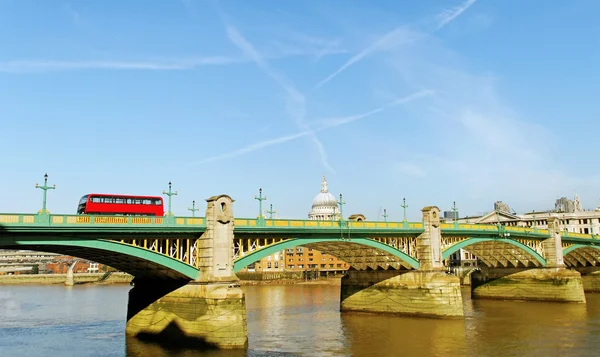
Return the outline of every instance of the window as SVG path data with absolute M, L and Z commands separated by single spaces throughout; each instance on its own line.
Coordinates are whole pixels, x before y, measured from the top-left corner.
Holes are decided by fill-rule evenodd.
M 304 267 L 304 265 L 303 264 L 299 264 L 298 267 L 299 269 L 303 269 Z
M 275 268 L 277 269 L 279 266 L 278 262 L 279 263 L 280 262 L 276 261 L 275 260 L 274 267 Z
M 271 264 L 270 260 L 267 264 L 267 268 L 270 269 L 271 269 Z
M 325 268 L 326 266 L 326 264 L 321 264 L 320 266 L 321 268 Z
M 288 265 L 289 270 L 290 269 L 294 269 L 294 265 Z

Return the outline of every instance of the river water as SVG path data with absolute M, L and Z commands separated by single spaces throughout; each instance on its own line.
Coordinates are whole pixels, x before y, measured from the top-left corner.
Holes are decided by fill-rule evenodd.
M 124 336 L 127 297 L 130 287 L 125 285 L 82 285 L 73 287 L 47 286 L 0 286 L 0 356 L 138 356 L 143 357 L 168 356 L 393 356 L 598 356 L 600 347 L 600 295 L 586 295 L 588 304 L 571 304 L 528 302 L 471 300 L 466 289 L 463 294 L 466 318 L 457 320 L 429 319 L 339 312 L 339 286 L 323 285 L 272 285 L 243 287 L 246 293 L 249 345 L 248 351 L 219 351 L 203 352 L 184 350 L 167 350 L 157 345 L 142 342 Z

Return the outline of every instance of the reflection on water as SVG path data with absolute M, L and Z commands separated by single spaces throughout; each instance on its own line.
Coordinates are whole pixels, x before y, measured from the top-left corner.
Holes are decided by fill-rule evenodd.
M 600 295 L 586 295 L 588 304 L 571 304 L 505 301 L 471 301 L 465 290 L 465 319 L 443 320 L 351 313 L 339 314 L 339 286 L 318 285 L 246 286 L 249 351 L 195 351 L 167 348 L 125 337 L 124 333 L 128 286 L 98 286 L 88 285 L 75 287 L 53 286 L 0 286 L 0 349 L 2 356 L 144 356 L 233 356 L 485 356 L 596 356 L 600 340 Z

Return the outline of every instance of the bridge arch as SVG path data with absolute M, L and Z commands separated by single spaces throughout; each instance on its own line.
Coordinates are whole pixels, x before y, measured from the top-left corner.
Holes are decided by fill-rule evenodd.
M 542 266 L 546 266 L 546 259 L 530 247 L 518 241 L 510 239 L 486 238 L 476 238 L 472 237 L 462 241 L 449 247 L 442 252 L 442 258 L 445 259 L 449 258 L 452 254 L 464 248 L 478 243 L 491 242 L 495 242 L 513 245 L 514 246 L 520 249 L 535 259 Z
M 44 237 L 44 239 L 0 240 L 0 249 L 24 249 L 69 255 L 90 260 L 107 265 L 128 273 L 136 277 L 145 276 L 156 278 L 183 280 L 193 280 L 197 278 L 199 273 L 197 269 L 183 262 L 162 254 L 143 248 L 110 240 L 67 239 L 63 237 Z
M 340 238 L 292 238 L 290 239 L 275 243 L 267 247 L 255 251 L 238 259 L 234 263 L 234 272 L 238 271 L 250 264 L 255 262 L 274 253 L 290 248 L 298 246 L 304 246 L 317 243 L 340 243 Z M 415 269 L 419 269 L 419 261 L 407 254 L 393 247 L 368 238 L 353 238 L 346 243 L 352 243 L 370 247 L 382 251 L 403 261 L 411 267 Z M 344 260 L 343 256 L 337 257 Z
M 565 262 L 568 266 L 586 266 L 591 265 L 593 266 L 600 262 L 600 246 L 593 243 L 591 244 L 574 244 L 563 249 L 563 255 Z

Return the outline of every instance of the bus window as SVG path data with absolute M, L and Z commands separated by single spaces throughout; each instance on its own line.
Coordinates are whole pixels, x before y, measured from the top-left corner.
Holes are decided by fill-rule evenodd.
M 132 203 L 132 199 L 127 199 L 126 202 L 127 204 L 131 204 Z
M 116 198 L 115 201 L 116 204 L 122 204 L 124 203 L 124 199 L 122 198 Z
M 92 202 L 97 203 L 102 203 L 102 198 L 100 197 L 92 197 Z
M 134 204 L 139 204 L 137 205 L 141 204 L 141 200 L 140 199 L 137 199 L 133 200 Z
M 79 203 L 80 205 L 83 204 L 87 203 L 88 197 L 90 196 L 86 195 L 81 198 Z
M 105 197 L 104 199 L 104 203 L 113 203 L 113 198 L 111 197 Z

